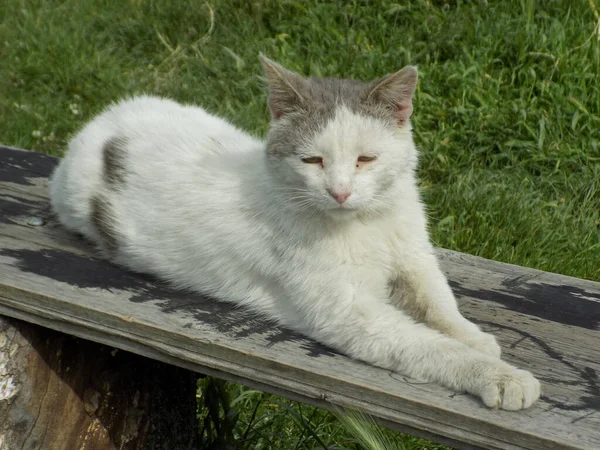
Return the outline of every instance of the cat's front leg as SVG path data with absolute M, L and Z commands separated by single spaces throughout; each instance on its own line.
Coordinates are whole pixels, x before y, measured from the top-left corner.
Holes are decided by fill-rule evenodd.
M 500 356 L 501 350 L 494 336 L 484 332 L 475 324 L 464 318 L 458 309 L 457 302 L 445 276 L 440 269 L 431 248 L 408 252 L 402 252 L 397 262 L 397 277 L 392 294 L 392 303 L 409 312 L 414 318 L 475 349 L 496 357 Z
M 540 383 L 528 372 L 517 369 L 497 358 L 476 350 L 421 323 L 417 323 L 405 313 L 391 305 L 385 298 L 378 298 L 363 287 L 333 285 L 324 282 L 322 288 L 317 288 L 315 279 L 308 290 L 308 284 L 289 290 L 295 294 L 287 298 L 288 319 L 282 321 L 313 338 L 357 359 L 416 378 L 436 382 L 455 390 L 467 392 L 479 396 L 488 407 L 516 410 L 529 407 L 540 396 Z M 340 277 L 330 276 L 326 280 L 336 280 Z

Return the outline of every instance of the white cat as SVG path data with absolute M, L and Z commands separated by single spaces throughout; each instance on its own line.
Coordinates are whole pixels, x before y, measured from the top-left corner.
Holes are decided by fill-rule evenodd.
M 460 315 L 454 296 L 438 266 L 426 229 L 426 220 L 414 175 L 418 155 L 411 134 L 412 100 L 417 81 L 417 69 L 409 67 L 370 83 L 338 79 L 304 78 L 262 57 L 270 94 L 268 102 L 273 118 L 266 142 L 260 141 L 199 108 L 153 97 L 139 97 L 113 105 L 87 125 L 70 143 L 68 152 L 51 179 L 52 207 L 66 227 L 90 238 L 114 261 L 135 270 L 154 274 L 176 285 L 243 305 L 355 358 L 417 378 L 425 379 L 481 397 L 486 406 L 514 410 L 530 407 L 540 394 L 540 384 L 533 376 L 502 361 L 496 340 Z

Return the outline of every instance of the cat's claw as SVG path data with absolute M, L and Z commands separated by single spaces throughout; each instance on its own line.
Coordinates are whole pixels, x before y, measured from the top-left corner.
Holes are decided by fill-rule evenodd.
M 493 335 L 480 331 L 475 332 L 477 333 L 473 333 L 460 339 L 458 339 L 467 345 L 472 348 L 493 357 L 499 358 L 501 354 L 501 348 L 498 344 L 495 337 Z
M 513 411 L 528 408 L 538 399 L 541 393 L 541 387 L 539 382 L 530 372 L 521 370 L 507 365 L 490 377 L 489 381 L 485 383 L 481 392 L 481 397 L 486 406 Z

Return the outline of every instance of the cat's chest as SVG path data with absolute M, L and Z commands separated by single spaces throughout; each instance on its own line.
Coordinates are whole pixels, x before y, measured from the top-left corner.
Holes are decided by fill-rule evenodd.
M 273 239 L 269 241 L 271 263 L 269 269 L 275 269 L 276 277 L 281 280 L 310 280 L 310 284 L 328 286 L 334 283 L 350 284 L 358 288 L 368 287 L 372 290 L 388 293 L 389 281 L 395 277 L 394 264 L 395 260 L 393 246 L 389 244 L 394 227 L 366 227 L 362 226 L 325 234 L 309 233 L 296 229 L 284 239 Z
M 385 230 L 361 229 L 360 228 L 351 232 L 332 236 L 322 244 L 319 254 L 320 265 L 326 270 L 331 267 L 342 276 L 361 283 L 372 282 L 377 284 L 386 283 L 393 272 L 394 258 Z
M 339 264 L 351 267 L 356 267 L 361 268 L 367 266 L 371 266 L 375 267 L 388 265 L 390 261 L 389 248 L 384 237 L 376 235 L 374 236 L 353 235 L 336 237 L 325 244 L 326 257 L 334 260 Z

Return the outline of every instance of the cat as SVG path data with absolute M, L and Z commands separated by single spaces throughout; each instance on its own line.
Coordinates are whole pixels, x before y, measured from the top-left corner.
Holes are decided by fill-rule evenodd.
M 70 142 L 68 151 L 51 178 L 51 204 L 63 225 L 95 242 L 107 258 L 132 270 L 153 274 L 181 288 L 190 289 L 246 307 L 361 361 L 478 396 L 489 407 L 516 410 L 530 407 L 540 395 L 540 385 L 532 374 L 502 362 L 496 339 L 462 316 L 447 281 L 439 268 L 427 230 L 426 219 L 415 176 L 418 156 L 410 122 L 418 73 L 412 65 L 370 83 L 334 78 L 306 78 L 261 55 L 272 119 L 266 141 L 257 139 L 198 107 L 147 96 L 124 100 L 111 106 L 82 129 Z

